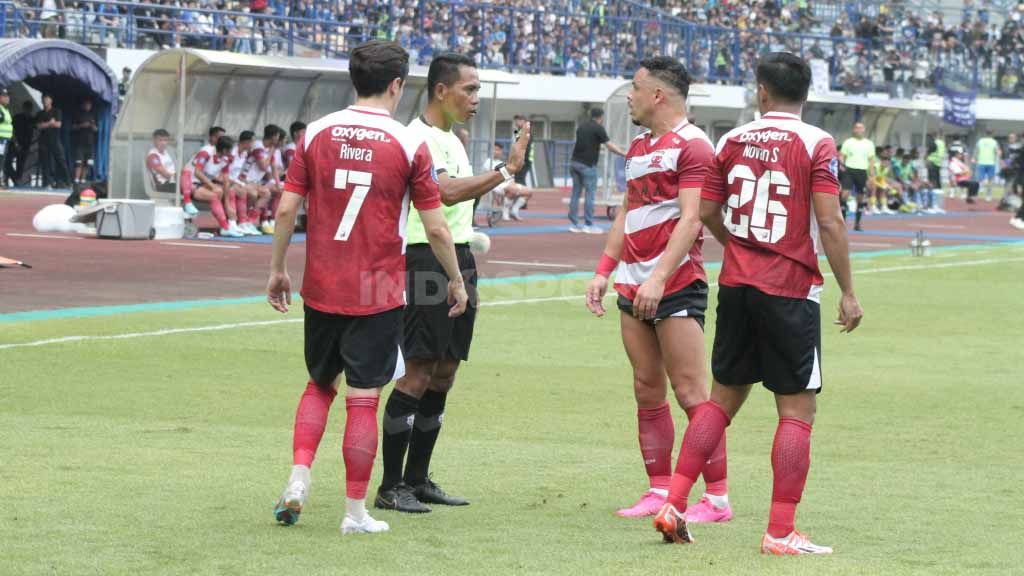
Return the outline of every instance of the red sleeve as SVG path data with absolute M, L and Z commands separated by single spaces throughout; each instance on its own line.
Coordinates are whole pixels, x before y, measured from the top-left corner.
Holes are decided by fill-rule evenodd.
M 160 167 L 162 166 L 162 162 L 157 154 L 149 154 L 146 162 L 149 169 L 154 172 Z
M 708 168 L 714 156 L 714 152 L 709 142 L 703 139 L 696 138 L 688 141 L 679 156 L 677 163 L 677 169 L 679 189 L 692 188 L 702 188 Z
M 427 210 L 439 208 L 441 205 L 437 174 L 435 170 L 432 157 L 426 143 L 420 144 L 412 160 L 410 182 L 411 195 L 414 207 L 418 210 Z
M 711 164 L 708 168 L 704 182 L 701 189 L 701 199 L 711 201 L 720 204 L 724 204 L 726 200 L 726 185 L 721 162 L 722 152 L 713 157 Z
M 838 168 L 839 164 L 838 155 L 833 138 L 824 138 L 816 145 L 811 162 L 811 192 L 838 195 L 840 191 L 838 179 Z
M 204 151 L 199 151 L 196 155 L 193 161 L 193 163 L 197 171 L 200 171 L 209 159 L 209 155 Z
M 305 141 L 297 143 L 295 151 L 294 157 L 289 166 L 286 177 L 284 188 L 285 191 L 294 193 L 304 197 L 308 194 L 309 178 L 306 165 Z

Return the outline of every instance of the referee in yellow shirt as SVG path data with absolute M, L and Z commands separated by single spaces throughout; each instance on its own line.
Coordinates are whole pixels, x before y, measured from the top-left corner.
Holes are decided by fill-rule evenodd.
M 854 231 L 862 231 L 861 222 L 863 214 L 871 199 L 869 182 L 873 179 L 876 166 L 875 144 L 865 137 L 865 125 L 861 122 L 856 122 L 853 127 L 853 136 L 844 141 L 840 150 L 840 158 L 844 167 L 842 200 L 844 204 L 852 191 L 857 201 L 856 217 Z

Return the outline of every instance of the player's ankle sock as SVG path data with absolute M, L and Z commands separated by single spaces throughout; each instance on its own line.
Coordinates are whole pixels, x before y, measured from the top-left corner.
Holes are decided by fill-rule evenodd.
M 413 486 L 419 485 L 426 481 L 433 449 L 436 443 L 443 421 L 443 416 L 446 399 L 446 394 L 428 390 L 420 400 L 418 407 L 410 440 L 404 479 L 406 484 Z
M 209 202 L 211 212 L 221 229 L 227 229 L 229 226 L 229 222 L 226 215 L 224 205 L 219 197 L 213 197 Z
M 729 417 L 722 408 L 713 402 L 708 401 L 697 406 L 687 427 L 682 444 L 681 451 L 672 479 L 668 501 L 681 511 L 685 510 L 689 493 L 706 462 L 711 456 L 720 442 L 730 421 Z
M 727 494 L 713 494 L 706 491 L 704 495 L 708 500 L 715 508 L 720 510 L 725 508 L 729 506 L 729 500 Z
M 343 457 L 346 469 L 346 496 L 352 499 L 361 500 L 365 498 L 378 445 L 377 418 L 378 397 L 346 397 L 347 416 L 343 444 Z
M 383 425 L 382 455 L 383 463 L 383 477 L 381 487 L 388 490 L 402 481 L 403 466 L 413 427 L 413 421 L 419 403 L 418 399 L 395 388 L 390 395 L 386 404 Z
M 293 438 L 293 464 L 297 466 L 304 466 L 308 469 L 313 461 L 324 432 L 330 408 L 336 395 L 336 391 L 330 387 L 322 387 L 310 380 L 299 402 L 296 414 Z
M 310 468 L 305 465 L 300 465 L 298 464 L 293 466 L 291 474 L 287 483 L 290 485 L 295 482 L 301 482 L 308 488 L 311 483 L 311 479 Z
M 768 533 L 771 537 L 780 538 L 786 536 L 793 531 L 796 508 L 801 499 L 806 480 L 810 462 L 810 437 L 812 428 L 810 424 L 794 418 L 780 418 L 772 446 L 773 490 Z
M 672 453 L 675 441 L 675 430 L 671 412 L 670 404 L 667 402 L 659 407 L 647 409 L 638 409 L 637 415 L 638 421 L 640 451 L 643 459 L 650 484 L 651 489 L 667 490 L 671 482 L 672 466 Z
M 346 498 L 346 515 L 358 522 L 364 521 L 368 513 L 365 504 L 365 498 L 358 499 L 350 498 Z

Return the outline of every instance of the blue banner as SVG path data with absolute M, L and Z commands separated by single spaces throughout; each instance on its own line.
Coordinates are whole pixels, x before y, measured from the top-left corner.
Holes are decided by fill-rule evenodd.
M 974 127 L 976 120 L 976 91 L 958 91 L 947 88 L 943 88 L 944 111 L 943 118 L 945 122 L 951 124 L 962 127 Z

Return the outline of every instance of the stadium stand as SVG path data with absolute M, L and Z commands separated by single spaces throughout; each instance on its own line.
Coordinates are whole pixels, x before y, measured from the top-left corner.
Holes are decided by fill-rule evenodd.
M 369 38 L 392 38 L 403 44 L 420 63 L 426 63 L 435 52 L 451 49 L 472 55 L 481 66 L 524 72 L 584 76 L 624 77 L 630 75 L 641 58 L 662 53 L 680 58 L 700 81 L 740 84 L 750 81 L 758 54 L 782 49 L 827 61 L 833 89 L 854 93 L 884 89 L 896 82 L 918 90 L 930 90 L 941 83 L 976 89 L 984 95 L 1009 96 L 1024 94 L 1024 2 L 962 2 L 955 9 L 928 1 L 861 2 L 794 0 L 653 0 L 647 4 L 633 0 L 519 0 L 490 4 L 443 0 L 372 1 L 368 0 L 194 0 L 133 3 L 89 0 L 61 4 L 48 0 L 32 7 L 20 2 L 0 2 L 0 29 L 5 37 L 59 37 L 89 45 L 153 48 L 176 46 L 300 56 L 343 57 L 351 47 Z

